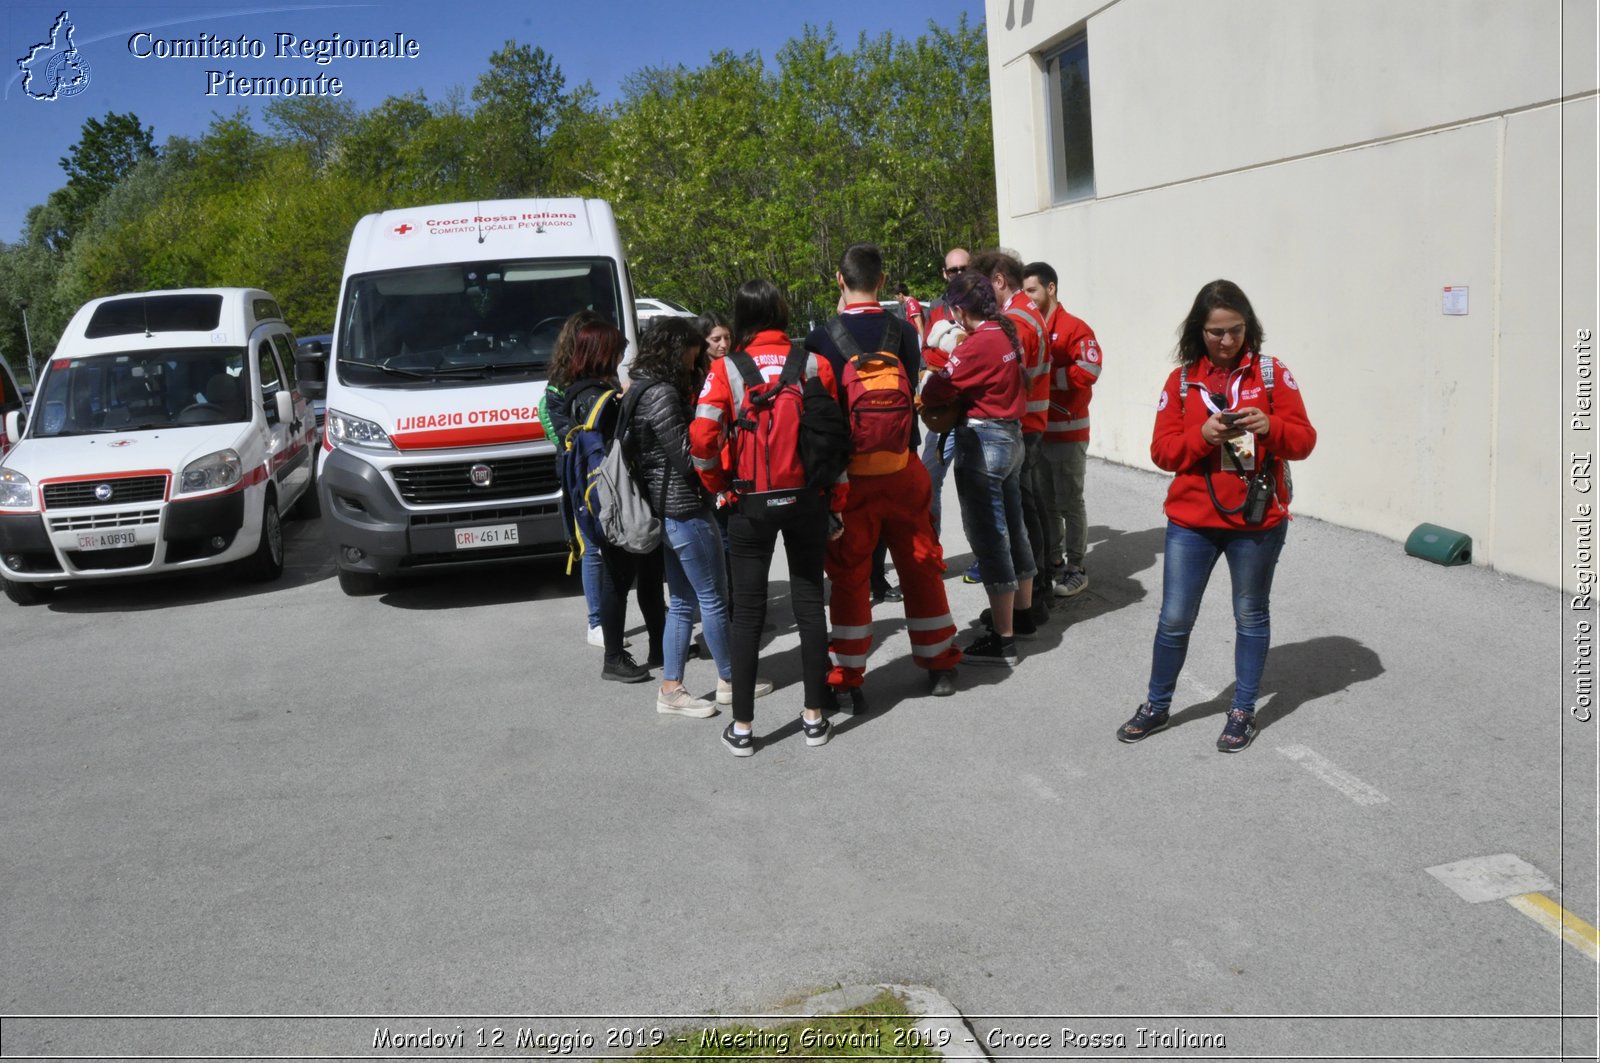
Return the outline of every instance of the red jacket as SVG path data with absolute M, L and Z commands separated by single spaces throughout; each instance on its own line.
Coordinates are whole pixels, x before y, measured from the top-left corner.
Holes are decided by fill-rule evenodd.
M 1042 434 L 1046 431 L 1050 401 L 1050 365 L 1045 321 L 1028 296 L 1021 291 L 1015 292 L 1004 308 L 1016 329 L 1023 356 L 1023 367 L 1027 390 L 1027 396 L 1022 428 L 1024 435 Z
M 732 491 L 732 458 L 728 443 L 737 411 L 729 375 L 738 376 L 723 357 L 713 361 L 698 398 L 694 417 L 689 426 L 690 458 L 706 488 L 718 497 Z M 768 381 L 777 380 L 793 345 L 782 331 L 770 330 L 756 334 L 745 350 Z M 817 377 L 836 400 L 838 394 L 834 373 L 826 359 L 814 354 L 808 354 L 805 378 Z M 848 495 L 848 477 L 842 474 L 831 490 L 829 508 L 834 512 L 842 512 Z
M 1026 410 L 1027 395 L 1020 360 L 1009 339 L 996 321 L 984 323 L 958 345 L 946 364 L 924 382 L 922 393 L 923 405 L 935 407 L 959 401 L 969 416 L 986 419 L 1021 421 Z
M 1231 372 L 1218 369 L 1203 357 L 1188 373 L 1186 398 L 1179 396 L 1180 369 L 1173 369 L 1158 400 L 1151 447 L 1151 460 L 1160 468 L 1175 473 L 1164 504 L 1167 517 L 1176 524 L 1191 528 L 1268 529 L 1288 518 L 1288 494 L 1284 463 L 1308 458 L 1316 443 L 1316 431 L 1309 422 L 1297 381 L 1282 363 L 1273 358 L 1275 380 L 1269 401 L 1254 353 L 1246 353 Z M 1207 392 L 1227 394 L 1228 404 L 1218 409 L 1262 408 L 1272 419 L 1265 437 L 1257 437 L 1255 461 L 1276 457 L 1276 489 L 1261 525 L 1246 525 L 1239 516 L 1219 513 L 1208 492 L 1207 472 L 1219 503 L 1227 508 L 1242 505 L 1248 487 L 1222 449 L 1204 442 L 1200 428 L 1214 412 L 1206 400 Z
M 1054 443 L 1087 442 L 1090 437 L 1089 407 L 1094 384 L 1098 381 L 1103 365 L 1103 353 L 1091 328 L 1080 319 L 1068 313 L 1058 303 L 1045 325 L 1050 348 L 1050 412 L 1044 441 Z

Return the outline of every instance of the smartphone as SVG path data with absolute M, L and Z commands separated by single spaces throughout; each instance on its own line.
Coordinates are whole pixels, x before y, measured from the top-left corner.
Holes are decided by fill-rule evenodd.
M 1245 415 L 1243 411 L 1222 411 L 1220 416 L 1224 423 L 1231 427 L 1241 420 Z

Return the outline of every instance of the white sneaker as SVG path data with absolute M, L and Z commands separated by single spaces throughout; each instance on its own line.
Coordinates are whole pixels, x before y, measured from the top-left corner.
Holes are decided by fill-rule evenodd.
M 1086 589 L 1089 583 L 1086 571 L 1082 567 L 1068 572 L 1061 581 L 1055 583 L 1053 589 L 1054 596 L 1058 598 L 1067 598 L 1076 595 Z
M 597 626 L 588 628 L 587 639 L 587 643 L 592 646 L 604 648 L 604 640 L 603 629 Z M 625 637 L 622 643 L 624 648 L 631 646 L 631 641 Z
M 732 682 L 719 678 L 717 686 L 716 700 L 719 705 L 731 705 L 733 700 Z M 773 691 L 774 686 L 771 681 L 758 677 L 755 683 L 754 692 L 754 697 L 759 698 L 765 696 Z
M 669 693 L 661 693 L 658 689 L 657 713 L 678 715 L 695 718 L 705 718 L 716 714 L 717 709 L 711 702 L 692 696 L 686 688 L 681 687 Z

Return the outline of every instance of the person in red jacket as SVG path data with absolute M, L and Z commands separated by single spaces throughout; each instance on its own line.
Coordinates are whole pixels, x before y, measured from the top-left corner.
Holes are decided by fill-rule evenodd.
M 1154 643 L 1147 699 L 1116 733 L 1120 741 L 1134 743 L 1168 726 L 1170 705 L 1205 588 L 1217 560 L 1226 556 L 1231 579 L 1236 627 L 1234 697 L 1216 748 L 1229 754 L 1246 748 L 1256 735 L 1255 704 L 1270 642 L 1269 597 L 1289 518 L 1290 482 L 1285 462 L 1308 458 L 1317 440 L 1294 376 L 1282 363 L 1260 352 L 1265 334 L 1245 294 L 1232 281 L 1216 280 L 1201 288 L 1179 333 L 1178 362 L 1159 397 L 1150 454 L 1156 465 L 1175 474 L 1167 494 L 1163 597 Z
M 927 378 L 920 393 L 924 412 L 955 406 L 962 414 L 955 431 L 955 474 L 963 524 L 991 604 L 985 619 L 990 631 L 963 649 L 963 659 L 973 665 L 1011 667 L 1019 660 L 1014 641 L 1019 618 L 1025 618 L 1036 568 L 1022 512 L 1021 475 L 1024 457 L 1022 423 L 1028 401 L 1018 324 L 1000 308 L 990 278 L 971 269 L 952 278 L 945 299 L 966 335 L 940 370 Z
M 1046 561 L 1051 567 L 1056 598 L 1070 597 L 1086 589 L 1088 582 L 1084 561 L 1087 550 L 1087 519 L 1084 498 L 1086 458 L 1090 434 L 1089 406 L 1103 366 L 1103 352 L 1089 324 L 1066 311 L 1057 300 L 1058 273 L 1046 262 L 1035 262 L 1024 266 L 1024 290 L 1045 318 L 1050 370 L 1049 413 L 1042 445 L 1043 464 L 1050 479 L 1052 512 L 1045 514 Z
M 858 242 L 845 249 L 835 280 L 841 292 L 841 314 L 811 332 L 805 346 L 828 361 L 840 383 L 846 418 L 853 424 L 894 423 L 897 445 L 854 455 L 849 466 L 850 488 L 843 535 L 828 547 L 825 569 L 832 582 L 829 610 L 832 623 L 831 649 L 835 662 L 828 681 L 837 705 L 845 693 L 857 714 L 866 711 L 865 669 L 872 642 L 872 589 L 870 575 L 882 546 L 891 548 L 901 584 L 906 625 L 915 663 L 929 674 L 929 689 L 934 696 L 954 695 L 955 667 L 961 656 L 942 578 L 945 569 L 942 549 L 930 523 L 931 488 L 928 473 L 915 454 L 915 418 L 909 395 L 920 365 L 913 333 L 881 308 L 877 295 L 884 282 L 883 255 L 876 245 Z M 897 357 L 907 388 L 906 404 L 893 416 L 852 410 L 850 352 L 870 356 L 884 350 Z M 894 348 L 887 347 L 891 325 L 899 336 Z
M 743 499 L 736 479 L 740 445 L 748 446 L 751 433 L 735 429 L 735 423 L 744 413 L 745 380 L 734 362 L 747 354 L 768 384 L 778 379 L 793 348 L 788 335 L 789 309 L 779 290 L 767 280 L 746 281 L 734 294 L 732 353 L 711 363 L 689 427 L 690 455 L 701 481 L 722 505 L 732 505 L 727 527 L 733 580 L 730 640 L 733 720 L 723 732 L 723 743 L 736 757 L 754 754 L 753 719 L 760 637 L 765 620 L 769 569 L 781 533 L 789 567 L 791 603 L 800 637 L 805 700 L 800 723 L 808 746 L 821 746 L 832 733 L 823 712 L 830 666 L 826 617 L 823 604 L 824 559 L 829 541 L 841 536 L 849 485 L 846 473 L 826 493 L 804 492 L 783 507 L 762 508 L 755 497 Z M 816 378 L 837 401 L 836 379 L 826 359 L 801 351 L 805 358 L 804 379 Z
M 1020 477 L 1024 521 L 1038 571 L 1030 597 L 1019 596 L 1017 603 L 1016 635 L 1023 638 L 1034 637 L 1038 625 L 1048 620 L 1051 597 L 1051 571 L 1047 565 L 1046 516 L 1053 511 L 1052 482 L 1044 462 L 1041 447 L 1047 423 L 1050 403 L 1049 355 L 1044 318 L 1022 288 L 1025 280 L 1021 261 L 1011 252 L 999 249 L 983 251 L 973 257 L 970 268 L 990 278 L 1000 309 L 1014 324 L 1018 333 L 1027 397 L 1021 428 L 1024 447 L 1024 462 Z

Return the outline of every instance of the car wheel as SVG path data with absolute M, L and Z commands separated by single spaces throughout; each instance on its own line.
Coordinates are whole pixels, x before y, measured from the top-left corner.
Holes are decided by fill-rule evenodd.
M 243 563 L 244 578 L 258 582 L 269 582 L 280 577 L 283 571 L 284 547 L 283 527 L 275 496 L 270 495 L 265 499 L 259 545 L 256 552 Z
M 50 597 L 50 587 L 46 584 L 16 582 L 9 580 L 1 580 L 6 597 L 19 606 L 39 605 Z
M 355 597 L 369 596 L 378 592 L 381 587 L 381 578 L 375 574 L 339 568 L 338 573 L 338 580 L 340 588 L 346 595 Z

